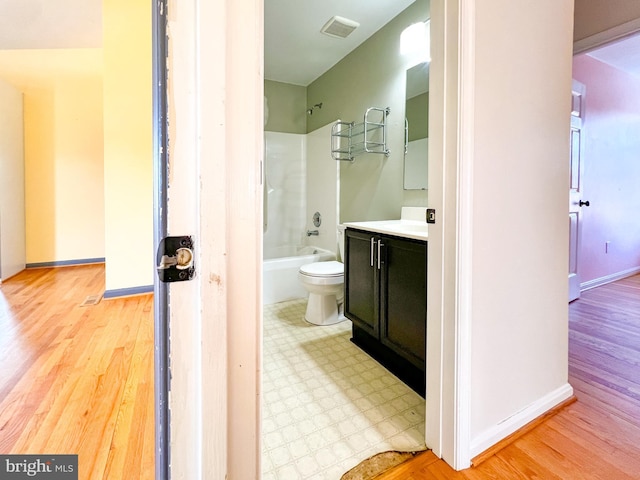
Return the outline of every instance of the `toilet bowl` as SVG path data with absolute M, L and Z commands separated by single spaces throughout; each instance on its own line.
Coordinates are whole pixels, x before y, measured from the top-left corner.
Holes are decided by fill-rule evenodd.
M 298 274 L 298 278 L 302 285 L 309 293 L 307 308 L 305 314 L 305 321 L 317 325 L 331 325 L 346 320 L 341 310 L 344 296 L 344 264 L 337 261 L 326 261 L 307 264 L 300 267 Z M 342 259 L 343 253 L 343 238 L 344 226 L 338 225 L 338 243 Z

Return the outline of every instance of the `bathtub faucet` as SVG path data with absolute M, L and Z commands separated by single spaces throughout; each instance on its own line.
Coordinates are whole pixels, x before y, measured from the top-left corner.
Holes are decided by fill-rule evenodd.
M 306 235 L 309 236 L 317 236 L 319 235 L 319 231 L 317 230 L 307 230 Z

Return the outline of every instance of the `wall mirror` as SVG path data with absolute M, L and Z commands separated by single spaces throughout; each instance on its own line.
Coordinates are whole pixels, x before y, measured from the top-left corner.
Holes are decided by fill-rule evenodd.
M 405 134 L 404 177 L 404 190 L 427 190 L 428 158 L 428 121 L 429 99 L 429 62 L 424 62 L 409 68 L 406 73 Z

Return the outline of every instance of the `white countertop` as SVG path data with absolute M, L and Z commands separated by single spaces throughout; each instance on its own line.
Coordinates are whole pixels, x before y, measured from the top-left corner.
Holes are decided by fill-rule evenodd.
M 351 228 L 385 234 L 425 241 L 428 240 L 428 224 L 424 221 L 403 219 L 397 220 L 368 221 L 358 222 L 345 222 L 344 224 L 347 228 Z

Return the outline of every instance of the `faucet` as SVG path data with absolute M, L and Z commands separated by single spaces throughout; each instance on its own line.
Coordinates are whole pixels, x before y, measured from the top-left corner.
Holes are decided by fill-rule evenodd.
M 306 235 L 309 236 L 317 236 L 319 235 L 319 231 L 317 230 L 307 230 Z

